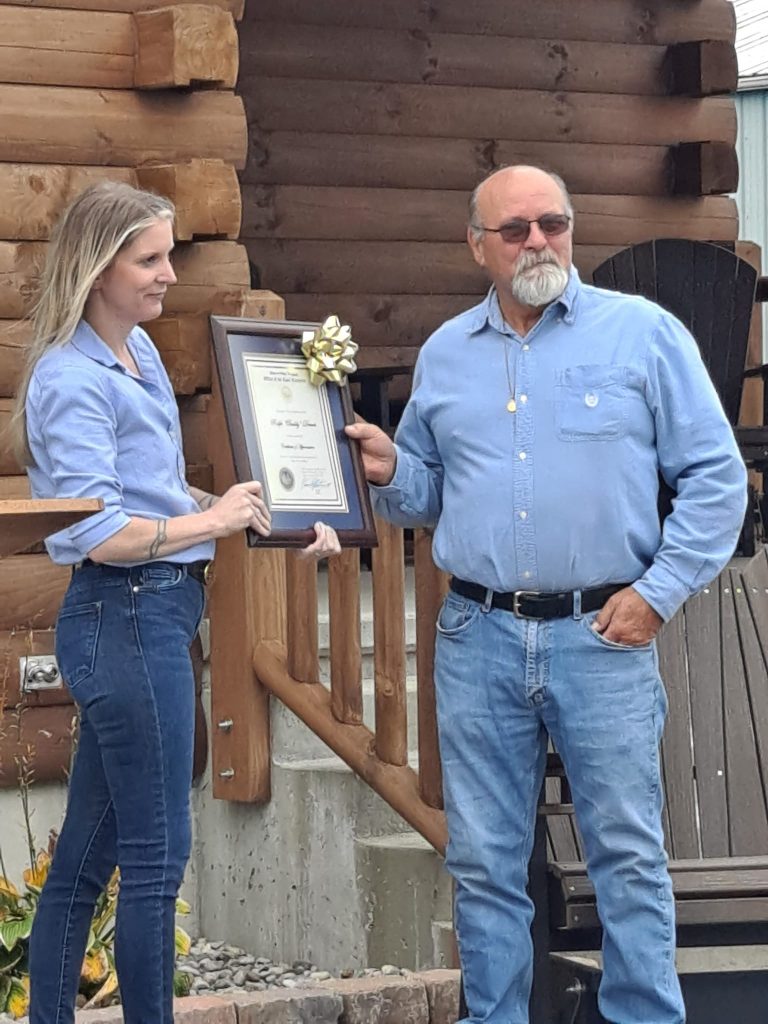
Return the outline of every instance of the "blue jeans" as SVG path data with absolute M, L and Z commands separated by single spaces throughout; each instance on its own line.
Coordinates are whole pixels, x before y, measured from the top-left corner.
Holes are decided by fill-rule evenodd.
M 126 1024 L 172 1024 L 175 901 L 191 846 L 189 799 L 192 769 L 194 724 L 194 681 L 189 651 L 203 613 L 203 587 L 181 567 L 165 562 L 127 569 L 88 565 L 76 571 L 62 605 L 56 627 L 56 652 L 61 670 L 80 709 L 80 737 L 70 784 L 66 815 L 48 879 L 42 893 L 30 941 L 31 1024 L 71 1024 L 81 968 L 94 905 L 117 864 L 121 874 L 115 945 L 116 964 Z
M 548 733 L 564 761 L 603 928 L 604 971 L 599 997 L 600 1013 L 615 1024 L 683 1024 L 685 1013 L 674 964 L 675 944 L 674 903 L 663 842 L 659 747 L 667 701 L 659 675 L 655 643 L 634 649 L 609 644 L 590 628 L 596 613 L 546 621 L 527 621 L 448 592 L 439 617 L 435 664 L 438 718 L 449 841 L 446 864 L 456 883 L 456 929 L 471 1024 L 527 1024 L 532 972 L 532 904 L 526 890 L 537 803 L 544 773 Z

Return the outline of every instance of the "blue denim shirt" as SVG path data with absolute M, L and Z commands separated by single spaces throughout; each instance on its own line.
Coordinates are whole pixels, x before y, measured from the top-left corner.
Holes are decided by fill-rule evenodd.
M 128 336 L 128 345 L 142 376 L 133 376 L 85 321 L 81 321 L 69 343 L 49 349 L 34 367 L 26 403 L 28 439 L 34 462 L 28 469 L 32 495 L 37 498 L 102 498 L 105 510 L 45 539 L 52 560 L 61 564 L 73 564 L 127 525 L 130 518 L 159 519 L 200 512 L 187 486 L 178 411 L 171 385 L 155 347 L 145 332 L 137 327 Z M 213 557 L 214 542 L 207 540 L 173 555 L 173 561 L 186 562 Z
M 667 620 L 682 602 L 716 576 L 734 551 L 746 508 L 746 472 L 731 429 L 692 336 L 675 318 L 649 301 L 583 285 L 573 270 L 566 290 L 524 338 L 504 322 L 494 289 L 479 305 L 443 324 L 424 344 L 416 366 L 413 391 L 396 435 L 397 469 L 390 486 L 372 489 L 376 513 L 403 526 L 435 525 L 434 554 L 437 565 L 459 577 L 498 591 L 551 591 L 585 589 L 611 583 L 635 581 L 636 590 Z M 659 471 L 678 494 L 661 534 L 657 504 Z M 510 377 L 518 411 L 508 412 Z

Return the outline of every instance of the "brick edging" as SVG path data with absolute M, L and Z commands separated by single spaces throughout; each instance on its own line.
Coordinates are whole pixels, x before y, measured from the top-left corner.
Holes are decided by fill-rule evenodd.
M 438 969 L 399 976 L 381 976 L 347 979 L 332 979 L 309 987 L 186 997 L 175 1001 L 174 1014 L 176 1024 L 338 1024 L 343 1017 L 343 1024 L 455 1024 L 458 1015 L 459 970 Z M 103 1009 L 79 1011 L 76 1016 L 77 1024 L 124 1024 L 120 1006 Z

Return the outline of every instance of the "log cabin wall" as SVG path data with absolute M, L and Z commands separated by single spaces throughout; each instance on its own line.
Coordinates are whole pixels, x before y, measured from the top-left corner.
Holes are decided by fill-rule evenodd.
M 236 19 L 242 15 L 243 0 L 177 0 L 35 0 L 21 4 L 0 0 L 0 428 L 8 420 L 29 335 L 28 324 L 16 322 L 28 309 L 52 227 L 64 205 L 87 184 L 110 178 L 168 194 L 178 209 L 175 267 L 179 279 L 162 318 L 148 327 L 162 353 L 180 401 L 189 478 L 195 484 L 212 490 L 205 419 L 211 385 L 207 316 L 211 312 L 281 317 L 283 305 L 277 297 L 251 291 L 247 252 L 237 241 L 241 220 L 241 194 L 236 172 L 245 164 L 247 126 L 242 102 L 234 92 L 238 63 Z M 63 778 L 70 761 L 73 708 L 64 688 L 24 694 L 19 681 L 19 657 L 53 652 L 52 628 L 70 571 L 54 565 L 40 548 L 0 561 L 0 787 L 17 785 L 19 757 L 29 759 L 36 782 Z M 6 445 L 0 449 L 0 498 L 28 496 L 27 480 Z
M 261 286 L 283 294 L 289 318 L 318 319 L 334 311 L 354 326 L 362 366 L 412 365 L 421 343 L 442 320 L 474 304 L 487 285 L 464 243 L 467 194 L 486 173 L 503 163 L 539 162 L 562 174 L 574 196 L 576 212 L 576 263 L 584 276 L 613 251 L 635 242 L 666 236 L 733 242 L 737 236 L 737 212 L 728 193 L 737 185 L 735 109 L 730 94 L 736 87 L 735 20 L 730 0 L 537 0 L 378 0 L 374 3 L 327 0 L 248 0 L 240 32 L 241 56 L 238 90 L 245 102 L 249 126 L 248 162 L 242 175 L 244 206 L 242 237 Z

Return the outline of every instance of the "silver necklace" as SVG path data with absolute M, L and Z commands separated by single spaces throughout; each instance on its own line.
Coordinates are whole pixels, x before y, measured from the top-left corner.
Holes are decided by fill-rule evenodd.
M 515 394 L 511 379 L 508 355 L 508 351 L 509 347 L 508 343 L 502 340 L 504 348 L 505 366 L 509 395 L 509 400 L 507 401 L 506 408 L 509 413 L 515 413 L 517 409 L 517 403 L 515 398 Z

